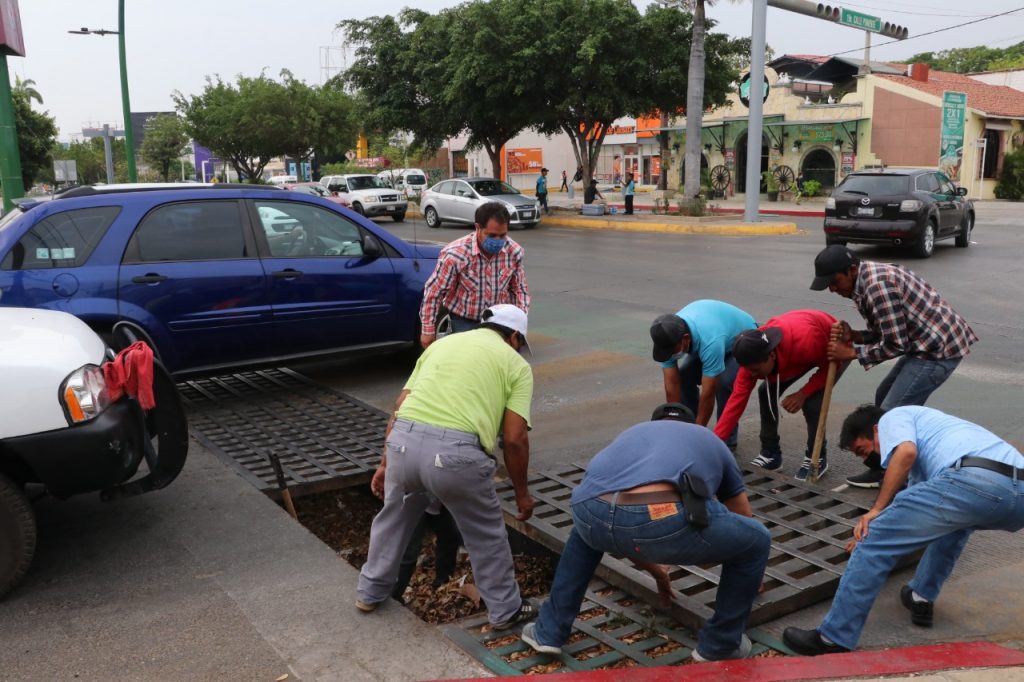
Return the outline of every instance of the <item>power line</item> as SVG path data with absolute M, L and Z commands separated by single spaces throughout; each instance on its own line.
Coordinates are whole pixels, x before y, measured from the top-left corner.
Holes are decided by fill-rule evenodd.
M 1015 13 L 1024 10 L 1024 6 L 1015 9 L 951 26 L 911 36 L 903 40 L 892 40 L 872 46 L 873 48 L 923 37 L 974 24 Z M 828 56 L 836 56 L 856 52 L 861 52 L 865 48 L 855 48 L 849 50 L 833 53 Z

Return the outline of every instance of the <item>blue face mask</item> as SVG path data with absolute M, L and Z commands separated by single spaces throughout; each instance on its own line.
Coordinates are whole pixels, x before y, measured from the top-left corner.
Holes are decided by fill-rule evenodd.
M 503 249 L 507 242 L 507 240 L 505 239 L 489 237 L 485 237 L 483 241 L 482 248 L 488 253 L 494 255 L 499 253 Z

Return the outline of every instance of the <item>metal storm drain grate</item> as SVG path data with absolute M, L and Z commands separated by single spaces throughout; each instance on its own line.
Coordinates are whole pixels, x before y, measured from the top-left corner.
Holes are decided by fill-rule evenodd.
M 300 374 L 287 369 L 270 369 L 187 381 L 177 384 L 188 413 L 191 431 L 195 437 L 259 490 L 272 494 L 279 488 L 269 455 L 276 454 L 282 466 L 286 483 L 295 496 L 356 485 L 368 481 L 377 465 L 383 448 L 387 414 L 351 397 L 315 383 Z
M 783 475 L 762 471 L 743 471 L 754 516 L 766 525 L 772 536 L 772 547 L 762 592 L 754 603 L 749 623 L 753 627 L 833 596 L 847 561 L 846 544 L 851 538 L 857 520 L 869 507 L 843 495 L 797 482 Z M 560 554 L 571 529 L 570 499 L 573 490 L 583 478 L 584 470 L 580 465 L 567 465 L 545 472 L 532 474 L 528 482 L 536 503 L 532 518 L 523 523 L 513 518 L 516 511 L 513 488 L 506 482 L 498 490 L 508 525 Z M 695 629 L 712 615 L 720 566 L 677 566 L 669 573 L 678 595 L 671 614 L 688 627 Z M 657 603 L 657 591 L 653 579 L 624 560 L 618 560 L 606 555 L 598 568 L 597 575 L 615 585 L 631 591 L 650 603 Z
M 485 614 L 443 627 L 445 635 L 497 675 L 510 675 L 562 671 L 580 671 L 689 664 L 691 652 L 697 643 L 694 633 L 669 617 L 654 614 L 642 599 L 596 578 L 591 584 L 569 639 L 559 656 L 538 654 L 522 641 L 517 633 L 491 630 Z M 757 629 L 746 632 L 754 644 L 752 656 L 770 656 L 788 653 L 788 649 L 780 642 Z

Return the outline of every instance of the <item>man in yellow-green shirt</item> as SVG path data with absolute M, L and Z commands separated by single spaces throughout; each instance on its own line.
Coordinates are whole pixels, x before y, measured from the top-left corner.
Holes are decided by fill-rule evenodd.
M 529 518 L 535 505 L 527 487 L 529 415 L 533 389 L 532 369 L 518 352 L 528 350 L 526 313 L 511 304 L 496 304 L 483 312 L 481 328 L 445 337 L 427 347 L 399 396 L 386 436 L 386 453 L 370 487 L 384 495 L 384 506 L 372 523 L 368 559 L 360 571 L 356 607 L 367 613 L 390 596 L 397 577 L 401 556 L 423 512 L 438 501 L 448 509 L 458 525 L 473 568 L 475 582 L 488 611 L 489 620 L 496 629 L 505 629 L 536 617 L 535 607 L 520 596 L 502 513 L 493 480 L 496 464 L 493 454 L 500 431 L 503 435 L 504 461 L 514 488 L 520 521 Z

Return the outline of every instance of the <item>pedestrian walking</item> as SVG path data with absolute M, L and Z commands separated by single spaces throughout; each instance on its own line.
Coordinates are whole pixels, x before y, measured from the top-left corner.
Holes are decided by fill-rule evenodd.
M 846 418 L 842 428 L 840 445 L 862 459 L 880 454 L 887 471 L 876 502 L 855 526 L 852 553 L 829 611 L 817 629 L 785 628 L 784 640 L 797 654 L 810 655 L 850 651 L 857 646 L 869 612 L 888 575 L 902 557 L 925 548 L 912 580 L 901 588 L 900 599 L 914 625 L 931 628 L 934 620 L 934 604 L 973 532 L 980 530 L 1018 531 L 1024 527 L 1024 454 L 983 427 L 928 407 L 904 406 L 887 411 L 874 405 L 863 405 Z
M 714 300 L 698 300 L 687 305 L 676 313 L 659 316 L 650 327 L 650 334 L 653 344 L 653 359 L 661 364 L 666 402 L 680 402 L 696 413 L 696 424 L 708 426 L 717 402 L 719 420 L 731 394 L 739 366 L 732 353 L 736 337 L 743 331 L 756 328 L 754 318 L 744 311 L 727 303 Z M 729 448 L 735 450 L 737 439 L 737 427 L 724 438 Z
M 453 332 L 465 331 L 479 326 L 483 311 L 494 304 L 509 303 L 528 313 L 530 298 L 523 263 L 523 248 L 508 236 L 509 212 L 501 202 L 487 202 L 476 209 L 474 232 L 447 245 L 442 249 L 433 272 L 425 284 L 424 295 L 420 310 L 421 344 L 425 349 L 436 339 L 438 322 L 442 307 L 448 312 Z
M 561 182 L 560 191 L 565 191 L 566 193 L 569 189 L 567 179 L 567 173 L 564 168 L 561 173 Z
M 777 470 L 782 466 L 783 458 L 779 433 L 780 408 L 792 414 L 801 411 L 807 426 L 806 447 L 803 460 L 795 475 L 798 480 L 806 480 L 810 474 L 811 460 L 822 404 L 829 362 L 828 351 L 832 326 L 837 320 L 827 313 L 814 310 L 795 310 L 772 318 L 759 328 L 740 332 L 731 349 L 739 367 L 730 397 L 714 428 L 715 434 L 724 439 L 734 430 L 758 381 L 762 380 L 758 392 L 760 419 L 760 454 L 750 464 L 769 470 Z M 823 443 L 816 478 L 820 478 L 828 469 L 827 441 Z M 811 370 L 811 375 L 802 387 L 783 398 L 782 394 Z M 836 377 L 841 376 L 849 361 L 839 364 Z
M 633 206 L 635 187 L 634 176 L 632 172 L 628 172 L 626 175 L 626 183 L 624 189 L 625 211 L 625 215 L 633 215 Z
M 605 553 L 624 556 L 654 577 L 660 595 L 667 604 L 672 598 L 670 578 L 664 565 L 693 565 L 722 564 L 713 615 L 700 630 L 692 657 L 699 662 L 748 657 L 752 642 L 743 634 L 768 561 L 771 537 L 764 525 L 753 519 L 742 476 L 730 451 L 706 429 L 693 424 L 693 413 L 677 402 L 658 406 L 650 421 L 630 427 L 593 458 L 580 485 L 572 492 L 571 507 L 574 524 L 558 564 L 548 600 L 541 607 L 538 621 L 524 626 L 521 639 L 539 653 L 558 654 L 570 634 L 591 577 Z
M 853 301 L 867 323 L 867 329 L 854 331 L 846 321 L 837 322 L 833 327 L 829 357 L 838 361 L 857 360 L 866 370 L 890 359 L 899 359 L 876 389 L 874 404 L 884 409 L 908 405 L 923 405 L 931 394 L 949 378 L 978 338 L 967 322 L 924 279 L 903 266 L 861 260 L 845 246 L 832 245 L 821 251 L 815 259 L 815 277 L 810 288 L 814 290 L 829 290 Z M 851 486 L 877 488 L 884 474 L 876 459 L 869 459 L 867 472 L 846 478 Z
M 536 195 L 541 208 L 546 215 L 550 215 L 550 211 L 547 198 L 548 193 L 547 182 L 547 175 L 550 169 L 542 168 L 540 175 L 536 181 Z
M 532 369 L 519 353 L 528 350 L 526 313 L 512 305 L 499 303 L 483 312 L 481 328 L 445 337 L 426 348 L 397 399 L 385 434 L 386 448 L 375 483 L 384 487 L 384 505 L 371 524 L 368 557 L 360 572 L 355 605 L 362 612 L 372 612 L 391 595 L 398 575 L 400 558 L 425 510 L 432 504 L 442 503 L 455 519 L 469 555 L 475 583 L 488 612 L 491 625 L 502 630 L 536 617 L 535 607 L 520 595 L 499 498 L 494 483 L 496 441 L 501 430 L 505 465 L 514 490 L 519 521 L 530 518 L 534 503 L 527 486 L 530 416 L 533 387 Z

